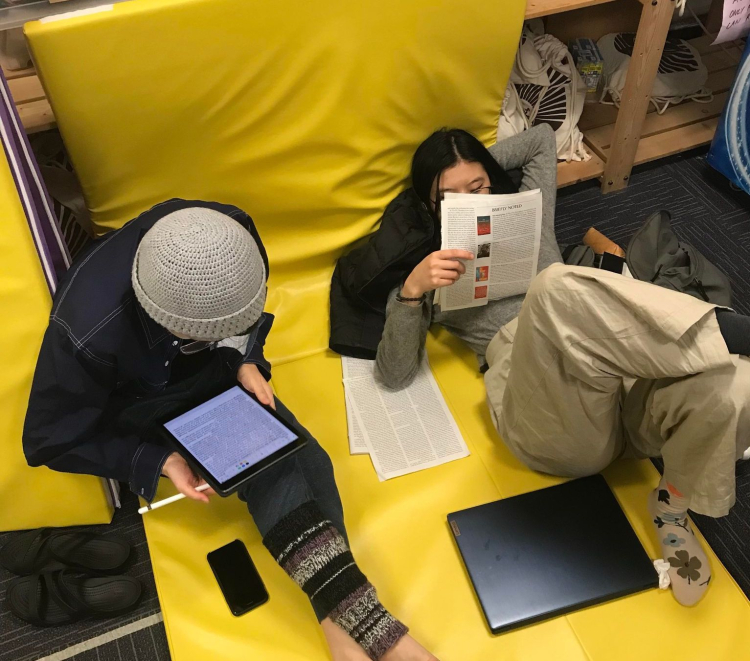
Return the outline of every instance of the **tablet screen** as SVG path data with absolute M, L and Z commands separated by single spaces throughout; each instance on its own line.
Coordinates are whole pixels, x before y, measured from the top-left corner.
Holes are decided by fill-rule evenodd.
M 239 387 L 234 387 L 164 424 L 166 428 L 205 469 L 220 483 L 224 483 L 296 440 L 298 436 L 279 421 Z

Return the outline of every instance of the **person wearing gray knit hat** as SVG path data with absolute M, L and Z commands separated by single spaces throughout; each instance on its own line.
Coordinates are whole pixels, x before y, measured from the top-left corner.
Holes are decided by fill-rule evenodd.
M 138 247 L 132 269 L 132 285 L 139 303 L 154 321 L 176 335 L 196 340 L 217 341 L 243 333 L 260 318 L 266 298 L 266 277 L 265 266 L 258 247 L 251 234 L 233 219 L 215 210 L 197 207 L 177 210 L 161 219 L 145 234 Z
M 372 584 L 358 567 L 349 548 L 340 499 L 329 456 L 275 396 L 270 386 L 271 366 L 264 356 L 264 344 L 275 317 L 263 310 L 270 264 L 252 218 L 236 207 L 211 202 L 172 200 L 154 206 L 121 228 L 97 240 L 61 280 L 39 356 L 23 434 L 24 451 L 30 466 L 44 465 L 59 471 L 91 474 L 128 483 L 131 490 L 149 502 L 154 498 L 160 476 L 166 476 L 186 497 L 208 503 L 210 491 L 197 491 L 202 481 L 182 456 L 164 445 L 158 423 L 238 386 L 238 382 L 306 438 L 307 444 L 293 455 L 264 469 L 237 490 L 276 561 L 308 596 L 335 658 L 397 660 L 416 657 L 417 643 L 408 636 L 406 627 L 383 607 Z M 224 438 L 217 429 L 200 441 L 222 446 L 246 441 Z

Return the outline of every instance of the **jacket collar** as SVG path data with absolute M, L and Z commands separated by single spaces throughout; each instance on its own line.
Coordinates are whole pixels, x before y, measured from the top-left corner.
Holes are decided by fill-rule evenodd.
M 133 292 L 133 301 L 148 348 L 152 349 L 171 334 L 168 330 L 155 322 L 148 314 L 138 301 Z

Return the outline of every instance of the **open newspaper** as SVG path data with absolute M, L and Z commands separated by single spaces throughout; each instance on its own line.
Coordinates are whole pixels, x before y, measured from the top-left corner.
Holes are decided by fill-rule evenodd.
M 466 272 L 453 285 L 436 290 L 434 302 L 444 311 L 486 305 L 488 301 L 525 293 L 537 271 L 541 234 L 542 212 L 542 195 L 539 188 L 515 194 L 499 195 L 447 194 L 441 204 L 442 249 L 461 249 L 471 251 L 476 259 L 465 262 Z
M 358 359 L 344 356 L 342 360 L 343 381 L 345 388 L 350 447 L 351 454 L 369 453 L 379 479 L 384 480 L 425 469 L 468 456 L 469 450 L 433 376 L 426 357 L 423 358 L 417 374 L 410 385 L 398 391 L 388 389 L 375 378 L 374 371 L 375 361 Z

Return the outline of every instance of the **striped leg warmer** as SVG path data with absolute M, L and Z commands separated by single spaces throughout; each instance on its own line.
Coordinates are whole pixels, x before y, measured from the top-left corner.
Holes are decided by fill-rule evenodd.
M 282 518 L 264 537 L 264 543 L 279 564 L 309 597 L 319 619 L 328 617 L 347 632 L 374 660 L 379 659 L 409 630 L 379 603 L 375 590 L 357 566 L 345 540 L 331 522 L 325 519 L 314 501 L 309 501 Z

